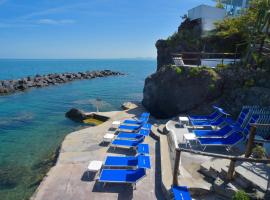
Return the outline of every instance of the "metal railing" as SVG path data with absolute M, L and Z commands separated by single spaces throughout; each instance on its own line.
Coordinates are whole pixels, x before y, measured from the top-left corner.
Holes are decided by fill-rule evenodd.
M 221 59 L 221 63 L 223 66 L 225 58 L 226 59 L 233 59 L 233 63 L 235 64 L 237 60 L 238 59 L 240 58 L 240 54 L 238 53 L 217 53 L 199 52 L 182 52 L 178 53 L 172 53 L 173 60 L 179 58 L 180 56 L 183 60 L 184 61 L 193 61 L 197 63 L 198 66 L 200 62 L 201 63 L 202 60 L 207 61 L 220 61 Z M 214 58 L 208 58 L 211 57 L 214 56 Z

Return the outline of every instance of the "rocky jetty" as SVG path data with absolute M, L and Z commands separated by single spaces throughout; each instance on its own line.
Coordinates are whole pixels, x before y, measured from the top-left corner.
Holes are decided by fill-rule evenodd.
M 26 77 L 21 79 L 13 80 L 0 80 L 0 95 L 9 94 L 19 91 L 24 91 L 31 88 L 39 88 L 48 86 L 61 84 L 69 82 L 76 80 L 89 79 L 100 77 L 114 76 L 123 75 L 122 73 L 109 70 L 104 70 L 102 71 L 91 71 L 72 73 L 60 73 L 62 74 L 57 73 L 45 75 L 37 75 L 33 77 Z

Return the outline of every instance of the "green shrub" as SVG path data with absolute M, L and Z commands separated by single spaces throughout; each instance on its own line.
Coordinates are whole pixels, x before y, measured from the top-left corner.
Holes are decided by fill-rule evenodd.
M 217 64 L 216 68 L 218 68 L 222 69 L 228 67 L 228 65 L 220 63 L 221 64 Z
M 182 73 L 182 69 L 179 67 L 175 67 L 175 70 L 177 74 L 181 74 Z
M 245 87 L 251 87 L 255 85 L 255 81 L 252 79 L 248 79 L 250 80 L 246 80 L 244 84 Z
M 192 67 L 189 72 L 189 75 L 192 77 L 198 76 L 200 74 L 201 68 L 199 67 Z
M 250 200 L 249 196 L 243 191 L 241 190 L 239 191 L 237 191 L 233 197 L 233 200 Z
M 266 153 L 265 149 L 261 146 L 259 145 L 255 145 L 257 146 L 253 148 L 252 152 L 254 157 L 260 159 L 261 159 L 265 158 L 266 154 Z

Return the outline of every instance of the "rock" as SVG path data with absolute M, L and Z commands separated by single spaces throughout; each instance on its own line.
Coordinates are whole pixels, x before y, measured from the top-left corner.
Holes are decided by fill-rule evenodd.
M 215 192 L 216 193 L 224 197 L 226 197 L 226 199 L 232 199 L 232 198 L 234 195 L 238 190 L 232 183 L 227 183 L 225 182 L 221 179 L 220 178 L 216 178 L 216 179 L 213 185 L 213 188 Z
M 12 93 L 12 92 L 25 90 L 31 87 L 43 87 L 51 85 L 56 85 L 61 83 L 65 83 L 71 81 L 79 79 L 89 79 L 97 77 L 101 77 L 115 75 L 121 75 L 121 73 L 117 72 L 113 72 L 109 70 L 105 70 L 103 71 L 92 71 L 73 73 L 52 74 L 44 75 L 37 75 L 33 77 L 28 76 L 28 77 L 16 80 L 6 80 L 0 81 L 0 94 Z
M 76 122 L 82 122 L 85 118 L 86 120 L 86 116 L 81 110 L 74 108 L 72 108 L 72 109 L 68 111 L 65 115 L 66 117 Z
M 177 73 L 175 68 L 171 67 L 164 67 L 158 71 L 154 74 L 148 77 L 145 81 L 144 91 L 143 96 L 143 105 L 149 110 L 151 114 L 159 118 L 167 118 L 175 116 L 180 113 L 184 113 L 197 107 L 207 102 L 211 101 L 221 95 L 221 85 L 220 76 L 211 69 L 206 69 L 202 68 L 200 69 L 188 68 L 182 67 L 180 73 Z
M 137 107 L 137 105 L 131 102 L 126 102 L 122 104 L 121 107 L 123 110 L 127 110 L 132 109 Z

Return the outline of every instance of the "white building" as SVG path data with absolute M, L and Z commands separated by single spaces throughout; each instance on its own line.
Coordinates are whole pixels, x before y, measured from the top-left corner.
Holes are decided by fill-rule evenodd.
M 217 8 L 212 6 L 204 5 L 200 5 L 196 7 L 189 10 L 188 13 L 188 18 L 191 20 L 201 19 L 202 26 L 202 30 L 205 31 L 210 31 L 214 29 L 215 27 L 214 23 L 217 21 L 222 20 L 225 18 L 226 14 L 226 10 L 224 9 Z

